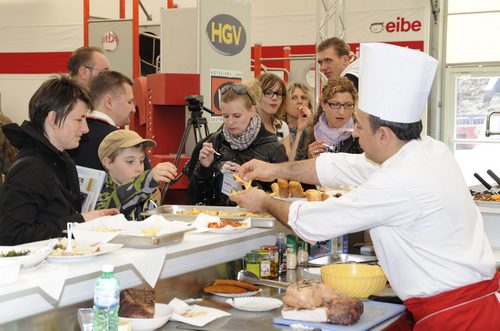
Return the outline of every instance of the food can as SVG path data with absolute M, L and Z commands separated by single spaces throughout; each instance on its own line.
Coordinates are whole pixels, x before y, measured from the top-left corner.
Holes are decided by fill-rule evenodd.
M 245 270 L 249 271 L 253 273 L 257 276 L 260 276 L 260 254 L 253 252 L 251 252 L 246 254 L 245 259 Z

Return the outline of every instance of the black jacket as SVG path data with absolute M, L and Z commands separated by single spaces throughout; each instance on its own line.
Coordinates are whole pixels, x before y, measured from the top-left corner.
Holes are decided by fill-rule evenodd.
M 188 187 L 188 202 L 192 204 L 218 205 L 223 206 L 227 205 L 234 206 L 235 204 L 225 194 L 221 192 L 223 180 L 223 175 L 220 170 L 223 164 L 227 161 L 232 161 L 241 165 L 252 159 L 257 159 L 272 163 L 278 163 L 288 161 L 285 149 L 282 143 L 278 141 L 277 136 L 265 130 L 263 124 L 256 138 L 246 150 L 233 150 L 225 139 L 221 130 L 210 135 L 196 146 L 191 157 L 190 164 L 185 169 L 191 167 L 186 173 L 190 179 Z M 210 167 L 205 167 L 200 164 L 198 160 L 198 156 L 204 141 L 212 143 L 215 150 L 219 152 L 221 156 L 215 155 L 214 161 Z M 253 186 L 259 186 L 268 191 L 270 190 L 270 183 L 254 181 Z
M 83 216 L 79 213 L 81 209 L 81 200 L 78 177 L 74 163 L 67 153 L 58 151 L 44 136 L 34 129 L 30 123 L 25 121 L 21 127 L 16 124 L 3 125 L 2 129 L 12 144 L 21 150 L 18 155 L 7 175 L 4 185 L 0 188 L 0 245 L 14 245 L 52 238 L 59 236 L 66 227 L 67 222 L 84 222 Z
M 98 148 L 104 138 L 112 132 L 113 132 L 119 129 L 115 126 L 103 120 L 90 117 L 86 119 L 90 131 L 82 136 L 79 147 L 75 149 L 69 150 L 67 152 L 74 161 L 76 165 L 90 168 L 105 171 L 105 170 L 98 157 Z M 145 158 L 145 171 L 151 168 L 148 157 Z

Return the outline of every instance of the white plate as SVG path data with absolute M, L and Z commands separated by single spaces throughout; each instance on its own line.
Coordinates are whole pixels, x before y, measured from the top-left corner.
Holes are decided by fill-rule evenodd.
M 236 227 L 226 226 L 226 227 L 218 229 L 212 228 L 208 228 L 207 227 L 206 232 L 221 234 L 231 234 L 240 233 L 250 229 L 250 227 L 244 226 Z
M 53 256 L 49 255 L 46 259 L 50 262 L 63 263 L 68 263 L 77 262 L 105 254 L 113 252 L 121 248 L 124 245 L 122 244 L 105 243 L 100 245 L 100 251 L 90 254 L 83 255 L 61 256 Z
M 138 318 L 130 318 L 120 317 L 121 320 L 130 321 L 133 331 L 148 330 L 154 330 L 163 326 L 170 318 L 174 312 L 173 308 L 166 304 L 160 303 L 155 303 L 155 312 L 154 317 L 149 319 L 147 318 L 142 319 Z
M 247 298 L 235 298 L 226 300 L 226 303 L 230 304 L 233 307 L 240 310 L 255 312 L 261 312 L 268 311 L 279 308 L 283 305 L 282 301 L 278 299 L 266 297 L 249 297 Z
M 231 298 L 236 298 L 253 296 L 261 292 L 263 290 L 259 289 L 258 291 L 254 291 L 242 293 L 235 294 L 221 293 L 209 293 L 217 296 Z
M 8 259 L 12 261 L 19 261 L 21 265 L 21 270 L 27 270 L 39 266 L 44 259 L 46 258 L 49 253 L 48 249 L 46 250 L 39 247 L 4 247 L 0 250 L 2 253 L 6 253 L 11 250 L 20 251 L 28 250 L 31 252 L 27 255 L 14 257 L 1 257 L 0 259 Z

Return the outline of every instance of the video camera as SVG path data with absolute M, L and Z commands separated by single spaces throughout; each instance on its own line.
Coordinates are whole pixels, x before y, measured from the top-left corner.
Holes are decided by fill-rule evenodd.
M 204 106 L 204 99 L 203 95 L 190 95 L 184 97 L 188 110 L 192 112 L 192 116 L 197 117 L 201 116 L 201 114 L 203 110 L 213 115 L 214 113 L 209 109 L 205 107 Z

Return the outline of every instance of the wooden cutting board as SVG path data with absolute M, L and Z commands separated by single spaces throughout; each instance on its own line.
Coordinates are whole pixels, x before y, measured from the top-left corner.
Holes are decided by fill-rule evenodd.
M 320 323 L 300 321 L 284 319 L 280 317 L 273 319 L 274 324 L 290 325 L 295 324 L 300 324 L 306 327 L 314 328 L 318 328 L 322 330 L 332 330 L 336 331 L 338 330 L 361 331 L 367 330 L 401 313 L 406 309 L 404 305 L 400 305 L 373 301 L 363 301 L 364 307 L 364 313 L 362 314 L 360 319 L 356 324 L 348 326 L 344 326 L 326 323 Z

